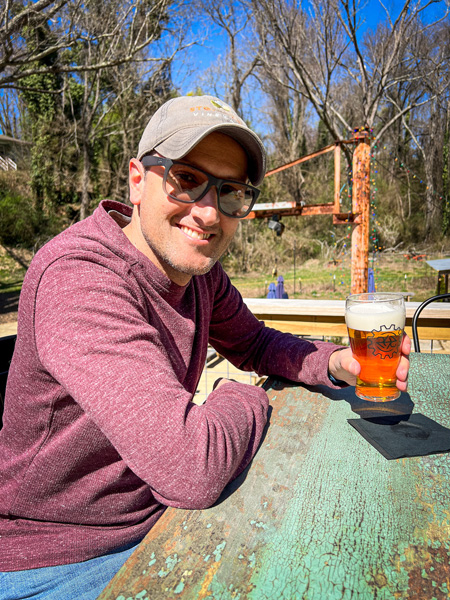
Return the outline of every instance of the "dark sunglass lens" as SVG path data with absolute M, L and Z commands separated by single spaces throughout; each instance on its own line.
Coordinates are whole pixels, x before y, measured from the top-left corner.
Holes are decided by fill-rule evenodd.
M 167 174 L 167 184 L 171 189 L 166 191 L 171 195 L 182 201 L 189 202 L 195 202 L 202 194 L 208 183 L 207 177 L 200 171 L 187 165 L 179 164 L 173 164 Z
M 221 186 L 220 197 L 220 207 L 222 211 L 229 216 L 238 217 L 246 216 L 252 204 L 254 196 L 254 193 L 252 189 L 245 186 L 238 186 L 225 184 Z

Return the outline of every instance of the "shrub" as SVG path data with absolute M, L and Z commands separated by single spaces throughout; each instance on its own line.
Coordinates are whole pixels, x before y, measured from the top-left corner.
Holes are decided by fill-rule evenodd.
M 39 227 L 38 221 L 30 199 L 15 194 L 9 191 L 0 194 L 0 241 L 7 246 L 13 246 L 18 245 L 28 247 L 34 246 L 36 232 Z
M 51 214 L 45 214 L 35 209 L 32 200 L 27 196 L 15 193 L 10 190 L 0 190 L 0 243 L 5 246 L 14 247 L 21 247 L 34 250 L 44 242 L 53 237 L 64 228 L 64 215 L 55 211 Z

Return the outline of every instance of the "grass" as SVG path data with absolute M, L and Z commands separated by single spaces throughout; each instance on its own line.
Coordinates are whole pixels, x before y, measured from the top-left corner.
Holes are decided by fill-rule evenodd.
M 8 293 L 20 291 L 27 268 L 31 260 L 32 253 L 29 251 L 18 249 L 8 249 L 0 245 L 0 293 Z
M 269 284 L 277 281 L 277 276 L 283 275 L 284 281 L 284 286 L 290 298 L 344 299 L 350 293 L 351 279 L 350 256 L 337 263 L 326 260 L 312 259 L 297 267 L 295 271 L 295 295 L 294 291 L 294 268 L 278 269 L 277 275 L 272 277 L 272 273 L 258 274 L 254 273 L 243 276 L 231 275 L 232 281 L 244 297 L 266 297 Z M 414 295 L 410 299 L 417 302 L 423 301 L 437 292 L 437 273 L 424 260 L 418 261 L 408 259 L 402 255 L 384 254 L 379 254 L 374 260 L 370 260 L 369 267 L 374 269 L 376 291 L 409 292 Z M 430 255 L 427 259 L 438 258 Z

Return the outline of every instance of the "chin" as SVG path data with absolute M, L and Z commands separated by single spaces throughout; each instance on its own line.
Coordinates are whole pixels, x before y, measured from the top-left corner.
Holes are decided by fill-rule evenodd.
M 187 265 L 183 265 L 173 266 L 175 269 L 185 274 L 193 276 L 196 275 L 203 275 L 209 272 L 217 261 L 219 259 L 215 258 L 216 259 L 211 259 L 201 265 L 195 266 L 191 264 Z

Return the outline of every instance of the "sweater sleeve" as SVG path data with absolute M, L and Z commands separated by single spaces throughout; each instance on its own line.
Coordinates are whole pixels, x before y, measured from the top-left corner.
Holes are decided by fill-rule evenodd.
M 267 418 L 268 399 L 263 389 L 242 384 L 227 384 L 226 403 L 218 390 L 210 394 L 206 404 L 198 406 L 191 402 L 191 396 L 176 377 L 170 358 L 176 347 L 168 348 L 162 343 L 157 326 L 149 324 L 147 310 L 151 310 L 139 296 L 140 289 L 127 274 L 121 275 L 99 264 L 74 257 L 66 257 L 56 261 L 46 271 L 41 279 L 35 302 L 35 339 L 39 358 L 44 368 L 61 387 L 61 394 L 72 398 L 108 439 L 131 470 L 150 486 L 156 499 L 166 505 L 191 509 L 207 507 L 214 503 L 227 483 L 246 466 L 257 449 Z
M 327 342 L 306 340 L 265 326 L 263 322 L 257 320 L 245 304 L 239 292 L 231 283 L 227 275 L 221 270 L 222 275 L 217 290 L 210 331 L 210 342 L 217 351 L 237 367 L 245 371 L 254 371 L 261 375 L 270 375 L 279 376 L 309 385 L 326 385 L 332 388 L 340 387 L 331 383 L 328 374 L 329 355 L 343 347 Z

